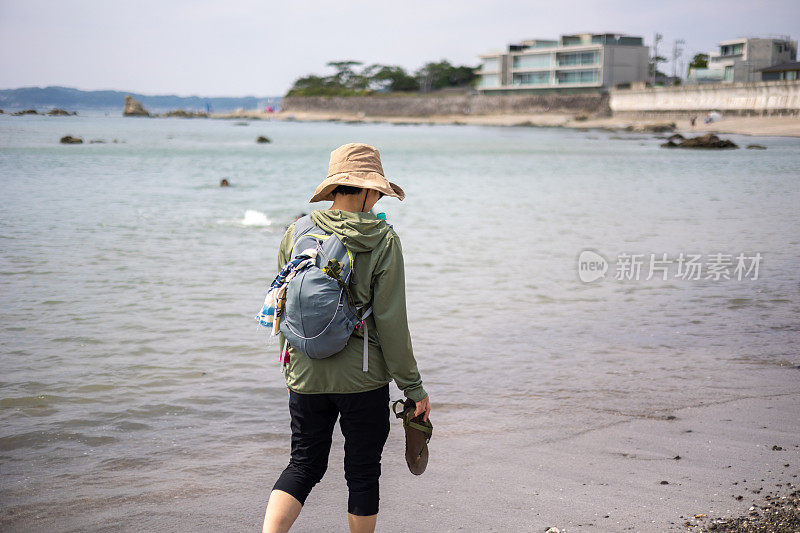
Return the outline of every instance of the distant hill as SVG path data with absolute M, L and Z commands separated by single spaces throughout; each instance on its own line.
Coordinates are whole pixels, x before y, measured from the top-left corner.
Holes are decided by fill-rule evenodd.
M 51 86 L 47 87 L 30 87 L 0 90 L 0 110 L 13 111 L 28 109 L 47 110 L 54 108 L 61 108 L 70 111 L 92 110 L 103 111 L 118 111 L 122 113 L 125 95 L 129 94 L 142 103 L 147 110 L 153 112 L 161 112 L 178 109 L 198 111 L 206 111 L 208 105 L 212 112 L 229 112 L 240 108 L 255 109 L 269 105 L 276 106 L 280 103 L 281 97 L 206 97 L 196 96 L 182 97 L 175 95 L 145 95 L 121 91 L 84 91 L 68 87 Z

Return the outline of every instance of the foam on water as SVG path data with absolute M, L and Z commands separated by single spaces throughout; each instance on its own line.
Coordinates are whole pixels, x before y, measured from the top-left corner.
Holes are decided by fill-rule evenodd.
M 262 212 L 255 210 L 245 210 L 244 218 L 240 221 L 241 225 L 245 226 L 266 227 L 271 225 L 272 221 Z

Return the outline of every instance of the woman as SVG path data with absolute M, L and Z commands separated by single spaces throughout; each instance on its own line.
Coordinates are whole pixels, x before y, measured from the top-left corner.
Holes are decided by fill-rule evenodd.
M 316 226 L 337 236 L 354 257 L 350 289 L 356 306 L 372 306 L 372 313 L 366 318 L 368 335 L 368 365 L 362 365 L 363 337 L 357 329 L 341 352 L 325 359 L 311 359 L 290 347 L 285 369 L 292 433 L 291 460 L 271 491 L 262 531 L 270 533 L 288 531 L 298 516 L 311 489 L 324 475 L 337 416 L 345 439 L 344 467 L 348 488 L 348 522 L 351 532 L 374 532 L 378 512 L 380 461 L 389 430 L 389 381 L 393 380 L 408 398 L 416 402 L 415 415 L 423 414 L 427 422 L 431 407 L 413 355 L 406 313 L 403 257 L 399 239 L 390 225 L 370 212 L 381 196 L 405 197 L 403 189 L 385 179 L 378 150 L 366 144 L 350 143 L 332 151 L 328 176 L 317 188 L 311 202 L 334 201 L 330 209 L 313 211 L 310 216 Z M 292 224 L 284 236 L 278 254 L 278 269 L 291 259 L 295 231 Z

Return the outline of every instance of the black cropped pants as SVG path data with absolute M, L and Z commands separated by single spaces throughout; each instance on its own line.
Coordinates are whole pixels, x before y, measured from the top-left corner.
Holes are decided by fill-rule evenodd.
M 344 470 L 349 492 L 348 511 L 352 515 L 367 516 L 377 514 L 379 507 L 379 479 L 381 472 L 380 460 L 389 432 L 389 384 L 379 389 L 358 393 L 301 394 L 290 390 L 289 408 L 291 419 L 291 458 L 289 464 L 279 477 L 273 488 L 290 494 L 303 504 L 314 485 L 321 480 L 327 468 L 333 430 L 336 420 L 340 415 L 340 427 L 345 440 Z

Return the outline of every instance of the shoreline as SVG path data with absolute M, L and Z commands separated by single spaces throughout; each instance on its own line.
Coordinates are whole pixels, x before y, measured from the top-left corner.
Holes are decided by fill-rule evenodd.
M 693 129 L 688 118 L 680 119 L 664 118 L 660 119 L 619 117 L 587 117 L 584 121 L 580 113 L 497 114 L 485 115 L 434 115 L 421 117 L 401 116 L 367 116 L 360 114 L 328 112 L 286 111 L 267 113 L 256 111 L 247 111 L 227 114 L 210 115 L 214 119 L 294 121 L 303 122 L 340 122 L 352 124 L 371 123 L 386 123 L 400 125 L 462 125 L 524 127 L 557 127 L 586 130 L 624 131 L 630 127 L 632 131 L 645 132 L 648 126 L 675 123 L 675 132 L 730 134 L 761 136 L 800 137 L 800 118 L 782 116 L 760 117 L 727 117 L 718 122 L 704 125 L 700 120 Z

